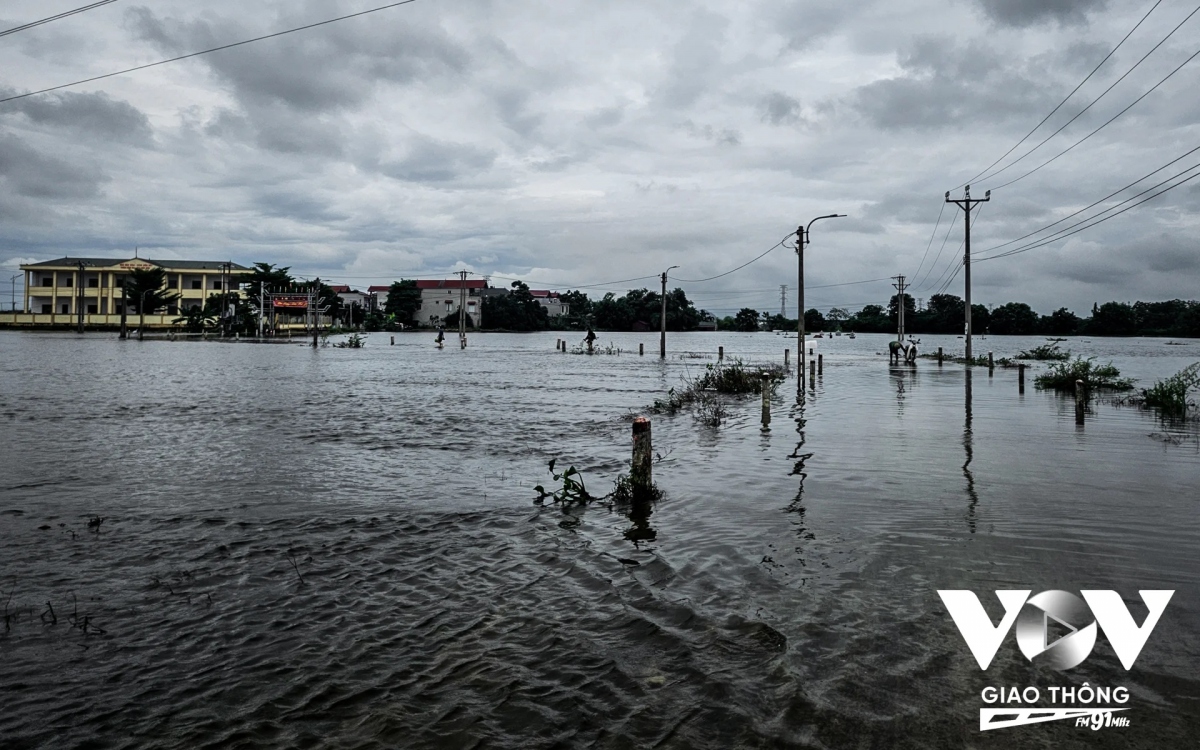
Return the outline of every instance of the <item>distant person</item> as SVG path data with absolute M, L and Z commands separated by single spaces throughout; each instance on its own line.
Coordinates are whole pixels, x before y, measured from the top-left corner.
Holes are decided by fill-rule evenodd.
M 435 341 L 438 347 L 443 349 L 445 337 L 444 332 L 444 326 L 439 326 L 438 333 Z
M 585 341 L 588 351 L 592 353 L 594 342 L 597 337 L 595 333 L 589 325 L 585 337 Z

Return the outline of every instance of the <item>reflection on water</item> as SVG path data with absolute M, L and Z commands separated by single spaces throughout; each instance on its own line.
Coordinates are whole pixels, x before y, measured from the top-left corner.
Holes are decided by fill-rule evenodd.
M 973 371 L 967 368 L 964 372 L 964 425 L 962 441 L 965 453 L 965 461 L 962 467 L 963 474 L 966 480 L 966 489 L 969 501 L 966 517 L 968 530 L 973 535 L 976 531 L 976 510 L 979 502 L 973 473 L 969 470 L 973 457 L 972 402 L 972 387 Z
M 0 485 L 0 599 L 12 595 L 6 632 L 0 633 L 0 746 L 595 747 L 732 747 L 1187 746 L 1199 729 L 1200 607 L 1192 593 L 1200 581 L 1196 423 L 1162 425 L 1150 413 L 1096 402 L 1085 431 L 1075 432 L 1072 400 L 1032 389 L 1020 395 L 1014 370 L 983 377 L 926 360 L 890 368 L 884 335 L 820 341 L 824 372 L 795 371 L 795 401 L 786 406 L 796 432 L 762 433 L 758 400 L 737 401 L 721 430 L 699 427 L 688 414 L 654 416 L 655 481 L 665 494 L 656 504 L 537 507 L 531 503 L 550 459 L 579 469 L 593 495 L 603 495 L 629 462 L 629 410 L 640 411 L 725 346 L 726 356 L 775 363 L 796 340 L 764 333 L 673 335 L 669 345 L 689 358 L 559 354 L 554 335 L 478 335 L 467 349 L 435 350 L 421 334 L 358 350 L 176 343 L 0 333 L 0 418 L 6 439 Z M 980 672 L 934 594 L 938 588 L 1016 588 L 1050 589 L 1179 589 L 1131 673 L 1102 648 L 1075 672 L 1043 673 L 1006 642 L 990 672 Z M 976 733 L 980 689 L 991 684 L 1081 685 L 1127 685 L 1134 695 L 1137 733 L 1092 733 L 1054 724 L 997 737 Z M 1070 342 L 1146 380 L 1169 375 L 1191 361 L 1160 341 Z M 637 352 L 638 334 L 605 334 L 599 343 Z M 999 358 L 1040 341 L 989 339 Z M 89 617 L 104 633 L 72 627 L 65 612 Z

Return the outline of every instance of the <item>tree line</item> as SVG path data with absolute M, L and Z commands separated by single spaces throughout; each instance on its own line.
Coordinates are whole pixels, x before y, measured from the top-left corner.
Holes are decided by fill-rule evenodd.
M 1093 305 L 1090 316 L 1081 318 L 1064 306 L 1047 315 L 1038 314 L 1027 303 L 1013 302 L 991 307 L 980 304 L 972 304 L 972 328 L 974 332 L 996 335 L 1099 336 L 1163 336 L 1200 337 L 1200 301 L 1175 299 L 1161 302 L 1110 302 Z M 833 308 L 826 313 L 811 308 L 805 312 L 805 330 L 814 332 L 839 330 L 863 332 L 893 333 L 897 331 L 900 295 L 893 295 L 886 306 L 868 304 L 854 314 L 843 308 Z M 933 295 L 925 308 L 918 310 L 914 299 L 906 293 L 903 297 L 906 333 L 961 334 L 964 330 L 964 300 L 952 294 Z M 757 330 L 760 326 L 777 329 L 795 329 L 798 321 L 745 308 L 732 318 L 722 319 L 722 328 L 734 330 Z

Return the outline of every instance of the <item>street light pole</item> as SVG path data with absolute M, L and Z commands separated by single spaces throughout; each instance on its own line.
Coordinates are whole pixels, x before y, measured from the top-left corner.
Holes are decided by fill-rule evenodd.
M 15 274 L 11 277 L 10 281 L 12 288 L 12 298 L 11 302 L 13 311 L 16 312 L 15 299 L 15 283 L 16 279 L 24 275 L 24 271 L 22 274 Z
M 846 217 L 846 215 L 832 214 L 817 217 L 810 221 L 806 227 L 802 225 L 798 227 L 796 251 L 798 256 L 798 331 L 799 360 L 801 376 L 799 380 L 803 383 L 803 375 L 807 351 L 805 339 L 804 300 L 804 246 L 811 243 L 810 230 L 813 223 L 822 219 Z
M 666 290 L 667 274 L 670 270 L 680 267 L 676 265 L 670 267 L 662 273 L 661 277 L 662 289 L 661 312 L 660 356 L 664 360 L 666 356 Z

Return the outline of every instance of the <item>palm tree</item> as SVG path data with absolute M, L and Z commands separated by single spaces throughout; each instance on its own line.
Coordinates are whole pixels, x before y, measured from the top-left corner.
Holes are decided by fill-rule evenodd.
M 171 305 L 178 301 L 179 295 L 166 289 L 166 271 L 160 267 L 149 269 L 132 269 L 123 284 L 123 294 L 126 305 L 135 303 L 140 317 L 139 328 L 139 340 L 141 340 L 144 327 L 144 316 L 147 310 L 151 312 Z

